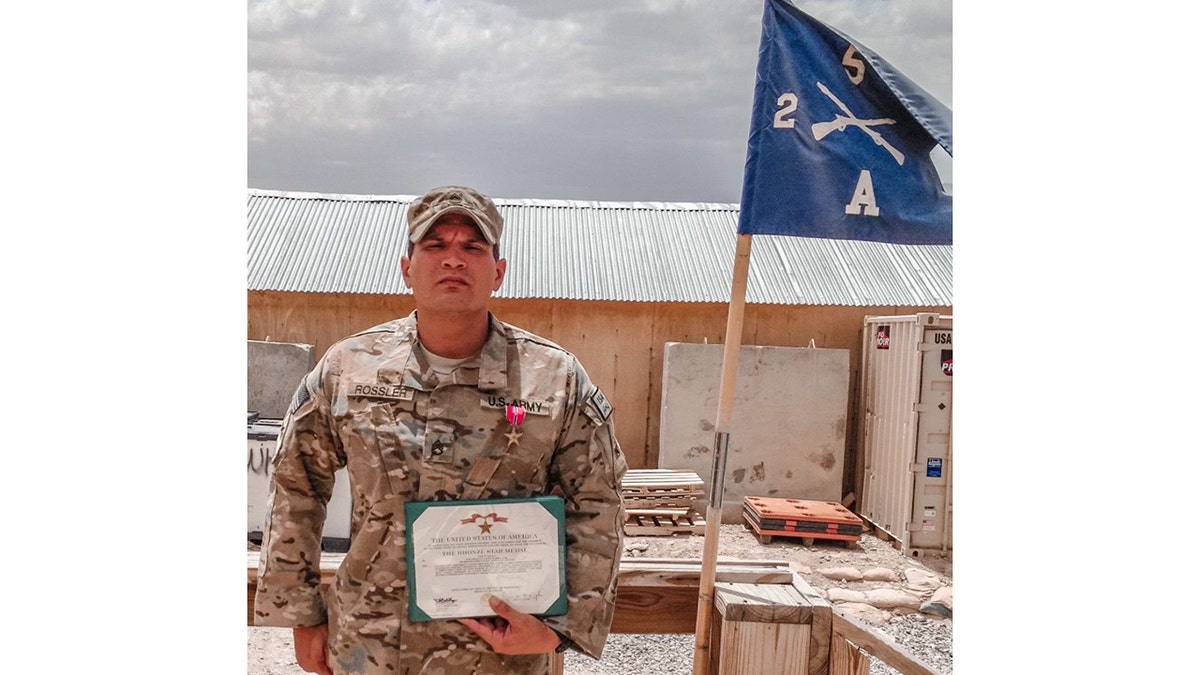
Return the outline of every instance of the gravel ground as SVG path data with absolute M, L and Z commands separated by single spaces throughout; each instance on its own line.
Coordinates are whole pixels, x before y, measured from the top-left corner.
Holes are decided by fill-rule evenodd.
M 564 659 L 564 675 L 691 675 L 695 639 L 693 634 L 675 635 L 652 634 L 648 635 L 613 634 L 608 638 L 602 660 L 596 661 L 575 652 L 568 652 Z M 912 654 L 941 673 L 948 675 L 952 673 L 952 635 L 950 621 L 919 614 L 911 614 L 893 618 L 888 625 L 876 628 L 892 637 Z M 890 675 L 898 671 L 873 658 L 870 670 L 871 675 Z
M 948 584 L 952 583 L 952 562 L 949 556 L 928 556 L 917 559 L 903 556 L 889 544 L 870 534 L 863 535 L 859 542 L 848 547 L 818 540 L 808 547 L 796 539 L 777 537 L 772 543 L 763 545 L 742 525 L 726 524 L 721 526 L 718 557 L 748 560 L 783 560 L 799 568 L 805 581 L 822 593 L 832 587 L 859 588 L 860 584 L 831 581 L 815 571 L 823 568 L 851 566 L 863 570 L 884 566 L 899 573 L 910 567 L 924 568 L 938 575 Z M 645 635 L 611 634 L 599 662 L 571 651 L 565 655 L 564 668 L 566 675 L 667 675 L 692 673 L 694 634 L 678 635 L 649 634 Z M 895 615 L 885 624 L 872 627 L 943 675 L 953 675 L 952 620 L 919 613 Z M 304 672 L 294 664 L 290 629 L 248 628 L 248 675 L 300 675 Z M 649 558 L 702 558 L 703 536 L 675 536 L 671 537 L 626 537 L 626 555 Z M 871 675 L 890 675 L 897 671 L 872 658 Z

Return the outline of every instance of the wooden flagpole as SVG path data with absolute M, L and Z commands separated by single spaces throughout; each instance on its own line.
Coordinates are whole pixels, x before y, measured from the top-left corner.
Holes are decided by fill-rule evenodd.
M 693 671 L 694 675 L 706 675 L 710 664 L 710 624 L 713 605 L 716 561 L 718 550 L 719 529 L 722 514 L 724 483 L 739 353 L 741 342 L 751 243 L 751 234 L 739 234 L 737 239 L 720 386 L 711 478 L 709 489 L 696 623 Z

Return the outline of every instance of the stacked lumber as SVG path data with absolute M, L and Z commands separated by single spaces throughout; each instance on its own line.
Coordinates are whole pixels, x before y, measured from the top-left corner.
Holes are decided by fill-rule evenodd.
M 695 472 L 669 469 L 630 469 L 621 482 L 621 492 L 626 511 L 625 534 L 633 536 L 667 536 L 677 534 L 703 534 L 706 523 L 700 512 L 705 492 L 704 483 Z
M 747 524 L 755 533 L 761 543 L 769 543 L 773 536 L 800 537 L 805 545 L 810 545 L 814 539 L 826 539 L 857 543 L 863 531 L 863 520 L 839 503 L 808 500 L 746 496 L 743 505 L 743 516 Z

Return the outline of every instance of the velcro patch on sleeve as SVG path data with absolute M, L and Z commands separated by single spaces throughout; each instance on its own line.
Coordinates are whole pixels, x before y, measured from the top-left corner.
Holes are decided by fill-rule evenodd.
M 612 406 L 599 388 L 597 386 L 586 400 L 584 408 L 586 413 L 590 417 L 598 424 L 602 424 L 610 418 L 612 411 Z
M 300 383 L 294 395 L 287 414 L 289 417 L 294 416 L 299 409 L 311 400 L 311 394 L 308 388 L 306 377 Z

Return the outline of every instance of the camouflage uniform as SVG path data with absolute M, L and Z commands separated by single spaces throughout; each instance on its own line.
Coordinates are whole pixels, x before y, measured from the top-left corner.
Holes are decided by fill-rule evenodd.
M 416 313 L 343 339 L 332 347 L 300 385 L 280 435 L 269 508 L 271 523 L 264 539 L 255 604 L 255 625 L 290 627 L 329 624 L 330 664 L 335 673 L 548 673 L 551 655 L 502 656 L 458 621 L 408 622 L 403 504 L 407 501 L 518 498 L 557 493 L 566 503 L 568 614 L 542 619 L 585 654 L 599 659 L 613 615 L 624 513 L 618 485 L 627 468 L 613 431 L 610 406 L 573 355 L 552 343 L 489 316 L 490 334 L 479 356 L 443 377 L 434 372 L 417 342 Z M 325 598 L 319 588 L 320 535 L 336 470 L 348 467 L 352 499 L 351 545 Z M 514 445 L 504 404 L 523 404 L 527 412 Z

